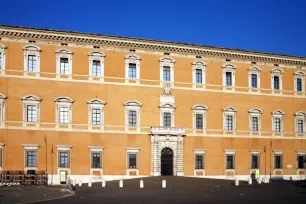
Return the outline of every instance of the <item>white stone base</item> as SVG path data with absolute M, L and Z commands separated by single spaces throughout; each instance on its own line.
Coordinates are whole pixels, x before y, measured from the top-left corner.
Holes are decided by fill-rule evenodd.
M 184 172 L 177 172 L 177 176 L 184 176 Z

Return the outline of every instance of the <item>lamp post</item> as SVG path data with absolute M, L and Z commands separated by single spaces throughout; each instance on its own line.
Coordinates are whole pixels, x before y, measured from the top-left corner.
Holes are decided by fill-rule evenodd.
M 46 180 L 46 185 L 48 185 L 48 180 L 47 165 L 47 137 L 45 134 L 44 139 L 45 144 L 46 152 L 45 150 L 46 164 L 45 174 Z

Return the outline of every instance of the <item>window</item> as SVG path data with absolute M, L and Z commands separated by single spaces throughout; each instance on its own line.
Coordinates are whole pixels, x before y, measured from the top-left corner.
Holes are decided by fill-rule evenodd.
M 171 127 L 171 113 L 165 112 L 163 115 L 163 117 L 164 121 L 163 119 L 164 123 L 163 121 L 164 127 Z
M 69 74 L 68 62 L 68 58 L 61 58 L 60 61 L 60 74 Z
M 259 154 L 251 154 L 251 169 L 259 169 L 260 167 L 259 166 L 260 162 L 260 158 Z
M 226 131 L 235 131 L 236 129 L 236 115 L 237 109 L 234 108 L 230 106 L 224 109 L 223 110 L 223 120 L 224 128 L 222 128 Z
M 306 167 L 305 166 L 306 158 L 304 154 L 298 154 L 297 157 L 297 168 L 300 169 L 305 169 Z
M 5 50 L 8 48 L 5 46 L 0 44 L 0 70 L 5 70 Z
M 3 144 L 4 143 L 0 144 L 0 168 L 3 167 L 3 160 L 2 162 L 3 158 Z
M 303 129 L 303 122 L 305 121 L 301 120 L 297 120 L 297 133 L 303 133 L 304 132 Z
M 280 133 L 284 132 L 283 131 L 283 117 L 285 113 L 283 111 L 279 110 L 272 112 L 273 122 L 273 132 Z
M 36 117 L 37 113 L 36 109 L 36 105 L 27 105 L 27 122 L 37 122 L 37 118 Z
M 26 167 L 37 167 L 37 151 L 33 150 L 34 151 L 28 150 L 26 150 Z
M 138 169 L 137 162 L 137 153 L 133 153 L 129 152 L 128 155 L 128 169 Z
M 37 71 L 36 66 L 37 65 L 36 62 L 37 64 L 36 57 L 37 56 L 32 55 L 28 55 L 28 69 L 27 71 L 31 72 L 35 72 Z
M 91 151 L 91 161 L 92 159 L 91 164 L 91 168 L 102 168 L 101 161 L 101 152 L 99 152 Z
M 226 157 L 226 169 L 231 170 L 231 169 L 235 169 L 235 155 L 231 155 L 227 154 Z
M 169 57 L 165 57 L 160 59 L 160 77 L 161 85 L 163 85 L 163 82 L 174 82 L 174 66 L 175 60 Z
M 129 63 L 129 73 L 128 78 L 133 79 L 137 78 L 136 77 L 136 64 L 132 63 Z
M 137 118 L 136 113 L 137 115 L 136 111 L 134 111 L 130 110 L 129 113 L 129 120 L 128 118 L 129 122 L 128 120 L 129 124 L 130 127 L 135 127 L 137 123 Z
M 140 108 L 142 105 L 140 102 L 131 100 L 124 103 L 125 109 L 125 120 L 126 128 L 125 130 L 127 131 L 129 127 L 136 128 L 137 128 L 137 131 L 140 131 Z
M 193 87 L 196 87 L 196 84 L 205 84 L 205 75 L 206 67 L 206 63 L 199 61 L 195 61 L 197 62 L 192 63 L 193 77 L 193 83 L 194 83 Z
M 38 47 L 34 45 L 24 46 L 24 71 L 29 72 L 40 72 L 40 55 L 41 49 Z
M 261 130 L 261 120 L 262 110 L 258 108 L 253 108 L 248 111 L 249 113 L 250 126 L 250 130 L 253 132 L 260 132 Z
M 3 59 L 2 60 L 3 56 L 2 58 L 2 53 L 0 53 L 0 69 L 2 69 L 2 65 Z
M 196 69 L 196 83 L 198 84 L 202 84 L 202 70 L 200 69 Z
M 222 66 L 223 70 L 223 86 L 227 86 L 234 87 L 235 85 L 235 71 L 236 67 L 234 65 L 230 64 L 226 64 Z
M 298 88 L 296 88 L 298 92 L 301 92 L 302 90 L 302 79 L 298 79 L 300 78 L 296 79 L 296 87 Z
M 92 76 L 98 77 L 101 76 L 101 62 L 96 60 L 95 59 L 92 63 Z
M 282 169 L 283 167 L 282 159 L 282 155 L 280 154 L 275 154 L 274 157 L 274 168 L 277 169 Z
M 261 69 L 259 68 L 260 67 L 254 66 L 248 69 L 249 73 L 249 87 L 253 89 L 259 89 L 260 87 L 260 75 Z
M 204 155 L 202 154 L 195 154 L 195 169 L 198 169 L 196 170 L 200 169 L 204 169 Z
M 280 118 L 275 118 L 274 121 L 274 132 L 281 132 L 280 122 Z
M 296 129 L 296 133 L 300 134 L 305 133 L 305 124 L 306 116 L 306 112 L 300 111 L 296 113 L 295 113 Z
M 283 71 L 277 68 L 275 69 L 274 69 L 271 71 L 272 75 L 272 84 L 271 86 L 273 90 L 282 90 L 282 79 Z
M 72 122 L 72 105 L 74 102 L 71 98 L 64 96 L 59 96 L 54 99 L 54 102 L 56 102 L 56 122 L 57 128 L 59 124 L 68 125 L 68 127 L 70 127 Z
M 71 75 L 72 73 L 72 58 L 73 52 L 70 51 L 66 49 L 59 49 L 61 50 L 57 50 L 56 53 L 57 54 L 56 59 L 57 72 L 58 74 Z
M 203 129 L 203 114 L 196 114 L 196 129 Z
M 258 117 L 252 117 L 252 129 L 250 130 L 254 131 L 258 131 Z
M 295 83 L 295 91 L 298 92 L 304 92 L 304 79 L 305 73 L 300 71 L 294 73 Z
M 37 96 L 30 94 L 25 96 L 24 95 L 21 99 L 23 102 L 23 121 L 26 123 L 34 123 L 39 122 L 39 111 L 40 103 L 42 100 Z
M 1 124 L 4 120 L 5 122 L 5 101 L 7 98 L 5 95 L 0 93 L 0 127 L 1 125 Z
M 101 123 L 101 109 L 94 108 L 93 110 L 92 108 L 92 125 L 100 125 Z
M 67 150 L 67 151 L 62 150 L 58 152 L 59 154 L 59 167 L 62 168 L 70 168 L 70 160 L 69 162 L 70 158 L 69 159 L 70 155 L 70 151 Z
M 257 88 L 257 75 L 256 74 L 252 74 L 251 77 L 252 81 L 251 79 L 252 83 L 250 84 L 252 84 L 252 88 Z

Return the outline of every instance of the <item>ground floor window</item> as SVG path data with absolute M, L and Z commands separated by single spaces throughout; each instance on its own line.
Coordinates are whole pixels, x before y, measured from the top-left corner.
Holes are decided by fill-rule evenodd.
M 195 169 L 198 169 L 196 170 L 200 169 L 204 169 L 204 155 L 202 154 L 195 154 Z
M 30 150 L 26 150 L 26 167 L 37 167 L 37 151 L 33 150 L 34 151 Z
M 59 163 L 59 167 L 62 168 L 70 168 L 70 161 L 69 163 L 70 157 L 70 151 L 59 151 L 59 157 L 58 159 Z
M 226 169 L 235 169 L 235 155 L 226 155 Z
M 136 169 L 138 168 L 137 163 L 137 153 L 133 153 L 129 152 L 128 155 L 128 169 Z
M 92 150 L 91 155 L 91 168 L 102 168 L 101 161 L 101 152 L 93 152 Z
M 298 165 L 298 169 L 305 169 L 306 168 L 305 161 L 306 163 L 306 159 L 305 155 L 298 155 L 297 158 Z
M 259 168 L 260 160 L 260 156 L 257 154 L 252 154 L 251 157 L 251 169 L 259 169 L 260 167 Z
M 274 168 L 277 169 L 282 169 L 283 163 L 282 159 L 283 159 L 282 155 L 278 154 L 274 155 Z

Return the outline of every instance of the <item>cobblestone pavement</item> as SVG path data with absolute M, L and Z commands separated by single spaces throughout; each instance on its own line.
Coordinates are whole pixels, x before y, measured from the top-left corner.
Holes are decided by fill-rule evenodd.
M 148 204 L 153 203 L 212 203 L 246 203 L 250 204 L 257 203 L 279 203 L 277 204 L 290 203 L 297 204 L 302 203 L 306 204 L 306 182 L 274 181 L 268 184 L 258 184 L 253 181 L 253 185 L 248 185 L 247 182 L 241 182 L 238 187 L 234 185 L 234 181 L 214 180 L 208 179 L 181 177 L 149 177 L 143 178 L 144 184 L 144 188 L 140 190 L 139 185 L 141 179 L 136 179 L 124 180 L 124 187 L 119 189 L 119 181 L 115 181 L 107 182 L 107 188 L 102 188 L 100 183 L 94 183 L 90 189 L 86 183 L 81 187 L 76 186 L 76 195 L 70 197 L 54 201 L 44 202 L 47 203 L 119 203 L 131 203 L 135 204 L 142 203 Z M 161 188 L 161 183 L 164 178 L 167 182 L 167 188 Z

